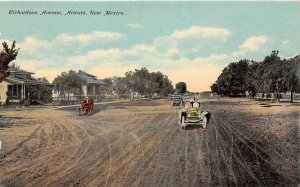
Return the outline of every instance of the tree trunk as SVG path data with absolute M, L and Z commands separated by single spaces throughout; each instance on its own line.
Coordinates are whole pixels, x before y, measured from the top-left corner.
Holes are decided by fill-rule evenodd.
M 293 103 L 293 88 L 291 91 L 291 103 Z

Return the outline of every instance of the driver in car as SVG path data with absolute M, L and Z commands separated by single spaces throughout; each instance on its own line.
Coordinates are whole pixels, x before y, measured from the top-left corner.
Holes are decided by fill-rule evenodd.
M 193 105 L 194 108 L 198 108 L 199 110 L 200 106 L 200 103 L 198 102 L 194 102 Z

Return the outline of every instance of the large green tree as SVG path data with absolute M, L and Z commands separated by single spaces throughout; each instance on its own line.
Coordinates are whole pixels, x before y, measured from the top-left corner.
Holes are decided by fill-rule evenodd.
M 185 93 L 187 90 L 187 86 L 185 82 L 178 82 L 175 86 L 176 90 L 180 93 Z
M 54 85 L 54 89 L 58 91 L 61 94 L 65 94 L 65 92 L 68 96 L 68 100 L 71 93 L 78 95 L 84 94 L 83 93 L 82 87 L 85 83 L 85 80 L 81 78 L 81 77 L 76 71 L 72 70 L 68 71 L 70 72 L 63 72 L 54 79 L 52 83 Z
M 44 103 L 48 103 L 52 102 L 52 87 L 49 82 L 44 76 L 43 78 L 37 79 L 39 80 L 43 83 L 39 84 L 33 85 L 30 87 L 30 99 L 33 100 L 38 100 Z
M 156 93 L 162 96 L 165 96 L 173 92 L 173 88 L 172 83 L 168 78 L 169 77 L 160 72 L 153 72 L 150 74 L 151 80 L 151 91 L 152 93 Z
M 249 68 L 246 74 L 245 75 L 245 86 L 247 91 L 249 91 L 249 94 L 252 96 L 250 97 L 254 97 L 257 92 L 256 87 L 256 79 L 255 74 L 259 65 L 259 62 L 255 61 L 249 61 Z
M 129 88 L 125 77 L 115 77 L 114 80 L 114 87 L 113 89 L 118 96 L 122 96 L 125 97 L 127 93 L 128 95 L 129 93 Z
M 259 64 L 257 75 L 256 77 L 258 81 L 257 82 L 257 87 L 262 93 L 266 93 L 268 98 L 270 93 L 275 91 L 279 92 L 280 88 L 279 86 L 282 84 L 278 84 L 280 80 L 281 76 L 281 71 L 283 67 L 281 61 L 280 57 L 278 55 L 279 51 L 272 51 L 272 53 L 271 54 L 266 56 L 264 60 Z
M 283 71 L 283 83 L 286 87 L 286 90 L 291 92 L 291 102 L 295 101 L 294 100 L 293 95 L 294 92 L 300 92 L 300 55 L 298 55 L 293 58 L 286 60 L 284 60 L 285 64 L 285 67 Z
M 235 96 L 239 95 L 244 94 L 247 89 L 246 86 L 246 73 L 248 72 L 249 68 L 249 61 L 247 60 L 240 60 L 239 62 L 235 62 L 231 63 L 225 68 L 224 68 L 222 72 L 219 76 L 216 82 L 216 86 L 214 84 L 212 88 L 217 89 L 219 93 L 224 95 L 231 96 Z
M 9 48 L 6 42 L 4 42 L 2 43 L 3 49 L 0 53 L 0 84 L 8 75 L 9 77 L 9 63 L 14 60 L 15 60 L 18 54 L 19 49 L 16 49 L 15 44 L 17 42 L 13 41 L 11 48 Z
M 172 83 L 168 78 L 167 76 L 160 72 L 149 72 L 146 68 L 142 68 L 140 69 L 135 69 L 135 71 L 130 71 L 125 73 L 125 78 L 127 86 L 127 89 L 131 92 L 137 92 L 142 95 L 145 95 L 150 96 L 156 93 L 163 96 L 168 95 L 168 94 L 173 92 L 173 88 Z
M 113 88 L 113 79 L 111 78 L 106 78 L 102 79 L 102 80 L 104 84 L 105 85 L 101 85 L 100 88 L 101 94 L 106 94 L 110 95 L 112 94 L 114 89 Z
M 216 83 L 212 84 L 210 87 L 212 92 L 214 93 L 221 94 L 219 85 Z

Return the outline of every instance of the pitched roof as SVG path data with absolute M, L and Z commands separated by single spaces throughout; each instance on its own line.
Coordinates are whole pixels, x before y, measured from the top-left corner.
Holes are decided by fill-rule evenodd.
M 10 72 L 15 72 L 21 74 L 35 74 L 33 72 L 29 72 L 22 69 L 18 69 L 14 68 L 15 69 L 9 69 Z
M 87 84 L 103 84 L 105 83 L 101 80 L 96 78 L 96 76 L 89 74 L 81 70 L 78 71 L 80 72 L 78 72 L 81 77 L 85 80 Z
M 15 69 L 10 69 L 10 75 L 6 78 L 6 82 L 10 83 L 11 84 L 26 84 L 30 85 L 41 84 L 47 84 L 42 81 L 31 77 L 32 73 L 33 74 L 35 73 L 30 72 L 20 69 L 13 68 Z M 24 75 L 25 73 L 25 77 Z
M 14 77 L 13 75 L 9 75 L 6 79 L 7 82 L 13 84 L 28 84 L 32 85 L 39 84 L 47 84 L 43 82 L 43 81 L 32 78 L 28 79 L 24 78 L 19 77 L 21 78 Z

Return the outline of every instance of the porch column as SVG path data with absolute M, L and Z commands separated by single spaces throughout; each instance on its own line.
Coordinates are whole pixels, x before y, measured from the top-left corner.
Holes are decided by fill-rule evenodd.
M 21 86 L 21 99 L 24 99 L 24 94 L 23 83 Z
M 22 98 L 25 99 L 25 86 L 26 85 L 22 84 Z
M 27 85 L 28 91 L 28 99 L 30 99 L 29 86 L 30 85 Z

